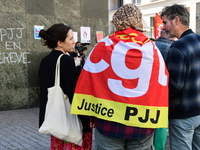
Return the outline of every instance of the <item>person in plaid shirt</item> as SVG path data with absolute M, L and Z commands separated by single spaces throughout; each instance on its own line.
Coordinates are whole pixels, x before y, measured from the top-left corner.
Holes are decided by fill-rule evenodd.
M 169 49 L 166 63 L 169 73 L 169 133 L 170 145 L 172 150 L 200 150 L 200 36 L 192 31 L 189 27 L 189 13 L 186 7 L 182 5 L 175 4 L 171 6 L 167 6 L 163 9 L 161 13 L 161 17 L 163 21 L 163 29 L 167 30 L 171 34 L 169 35 L 175 36 L 178 40 L 173 43 Z

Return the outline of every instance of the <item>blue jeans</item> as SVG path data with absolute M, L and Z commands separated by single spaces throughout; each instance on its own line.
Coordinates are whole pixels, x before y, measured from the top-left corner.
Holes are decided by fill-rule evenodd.
M 95 131 L 95 150 L 154 150 L 153 144 L 153 140 L 154 134 L 151 135 L 151 136 L 141 139 L 131 139 L 115 138 L 103 135 L 101 133 L 100 134 L 96 128 Z
M 171 149 L 172 150 L 200 150 L 200 115 L 196 116 L 183 119 L 173 119 L 169 120 L 169 138 Z

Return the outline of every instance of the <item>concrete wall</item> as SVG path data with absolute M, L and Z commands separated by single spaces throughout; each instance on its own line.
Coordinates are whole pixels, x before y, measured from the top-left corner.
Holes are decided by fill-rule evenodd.
M 0 110 L 7 110 L 33 107 L 38 106 L 39 96 L 39 91 L 38 70 L 41 59 L 51 51 L 50 49 L 41 45 L 41 41 L 37 39 L 34 39 L 34 25 L 44 26 L 45 29 L 56 23 L 63 23 L 72 27 L 73 31 L 77 32 L 80 36 L 80 26 L 91 27 L 91 43 L 88 47 L 88 50 L 84 52 L 87 55 L 96 43 L 95 35 L 96 31 L 103 31 L 106 36 L 108 33 L 108 1 L 106 0 L 56 0 L 8 0 L 10 1 L 0 0 L 0 50 Z

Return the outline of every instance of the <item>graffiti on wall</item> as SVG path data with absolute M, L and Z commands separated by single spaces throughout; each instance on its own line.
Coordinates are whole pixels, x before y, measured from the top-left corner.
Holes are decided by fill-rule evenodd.
M 22 50 L 21 40 L 20 42 L 21 38 L 22 40 L 24 28 L 0 28 L 0 41 L 4 47 L 5 51 L 4 52 L 0 52 L 0 64 L 4 64 L 9 63 L 7 64 L 18 63 L 22 63 L 24 64 L 31 63 L 31 61 L 29 61 L 28 62 L 27 57 L 30 53 L 31 52 L 24 52 L 20 51 Z

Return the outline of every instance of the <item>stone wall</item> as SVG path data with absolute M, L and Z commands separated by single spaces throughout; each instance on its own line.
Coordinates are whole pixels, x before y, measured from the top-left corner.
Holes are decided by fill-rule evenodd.
M 7 110 L 33 107 L 38 106 L 39 96 L 39 89 L 38 70 L 41 59 L 51 51 L 50 49 L 41 45 L 41 41 L 34 38 L 34 25 L 44 26 L 45 30 L 55 23 L 63 23 L 72 27 L 73 31 L 78 32 L 79 38 L 80 40 L 80 26 L 91 27 L 91 44 L 87 46 L 88 50 L 84 53 L 87 55 L 96 43 L 96 31 L 103 31 L 106 36 L 108 33 L 108 0 L 51 0 L 8 0 L 10 1 L 0 0 L 0 25 L 0 95 L 0 110 Z

